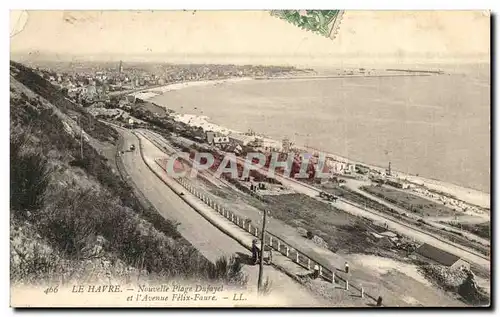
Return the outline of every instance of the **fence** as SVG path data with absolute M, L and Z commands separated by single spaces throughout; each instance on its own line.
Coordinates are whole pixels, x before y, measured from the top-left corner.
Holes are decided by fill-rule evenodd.
M 367 294 L 363 287 L 354 285 L 345 278 L 340 275 L 335 273 L 336 269 L 329 266 L 322 261 L 316 261 L 313 257 L 302 252 L 285 241 L 281 238 L 271 233 L 266 230 L 264 237 L 264 245 L 270 247 L 300 266 L 308 270 L 313 269 L 317 264 L 319 271 L 319 276 L 325 280 L 332 283 L 343 284 L 346 290 L 350 287 L 359 291 L 362 295 L 370 298 L 376 301 L 376 297 Z M 218 204 L 207 195 L 193 186 L 186 178 L 176 178 L 176 181 L 185 188 L 192 194 L 221 215 L 248 233 L 260 239 L 262 231 L 260 228 L 254 225 L 246 218 L 240 216 Z
M 368 294 L 362 286 L 356 286 L 349 282 L 347 278 L 335 273 L 336 269 L 322 261 L 317 261 L 311 256 L 307 255 L 275 235 L 266 230 L 264 237 L 264 245 L 272 248 L 302 267 L 309 270 L 317 264 L 319 271 L 319 276 L 325 280 L 334 284 L 343 282 L 346 290 L 350 287 L 359 291 L 361 297 L 365 296 L 377 302 L 377 299 L 373 296 Z M 218 204 L 207 195 L 193 186 L 186 178 L 180 177 L 175 179 L 179 184 L 185 188 L 192 194 L 227 219 L 250 234 L 260 239 L 261 235 L 261 230 L 256 226 L 251 224 L 251 222 Z M 141 142 L 139 137 L 139 150 L 144 161 Z M 155 162 L 163 168 L 158 162 Z

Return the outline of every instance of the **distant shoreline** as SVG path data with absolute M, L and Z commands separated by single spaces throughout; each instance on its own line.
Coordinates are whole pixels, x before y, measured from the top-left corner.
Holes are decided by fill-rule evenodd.
M 254 80 L 293 80 L 306 79 L 304 80 L 321 79 L 348 78 L 356 78 L 365 77 L 369 78 L 386 77 L 414 77 L 433 76 L 443 74 L 433 71 L 408 71 L 408 73 L 402 74 L 363 74 L 341 75 L 298 75 L 294 74 L 289 76 L 267 76 L 245 77 L 235 77 L 224 79 L 218 79 L 194 81 L 188 81 L 175 83 L 143 89 L 139 91 L 131 92 L 130 95 L 133 95 L 140 99 L 146 100 L 164 94 L 165 92 L 187 88 L 197 86 L 203 86 L 220 84 L 230 82 L 236 82 Z M 397 70 L 402 72 L 406 72 L 406 70 Z
M 279 80 L 285 79 L 289 80 L 304 79 L 324 79 L 347 78 L 354 78 L 365 77 L 370 78 L 375 77 L 373 78 L 382 77 L 414 77 L 431 76 L 439 74 L 437 73 L 432 73 L 428 73 L 420 74 L 387 74 L 365 75 L 361 74 L 345 75 L 322 75 L 302 76 L 284 77 L 286 76 L 272 77 L 256 77 L 252 79 L 257 80 Z
M 254 79 L 251 77 L 234 77 L 236 78 L 220 79 L 209 80 L 195 81 L 189 81 L 177 83 L 169 84 L 157 87 L 151 88 L 147 88 L 143 90 L 129 94 L 134 96 L 139 99 L 145 100 L 146 101 L 154 97 L 162 95 L 167 92 L 177 90 L 183 89 L 191 87 L 197 87 L 202 86 L 215 85 L 230 82 L 238 82 L 252 80 Z
M 433 76 L 436 74 L 384 74 L 382 75 L 345 75 L 340 76 L 332 75 L 305 76 L 275 77 L 258 77 L 254 78 L 250 77 L 243 77 L 218 80 L 211 80 L 177 83 L 144 90 L 137 93 L 133 93 L 138 99 L 147 100 L 162 95 L 167 92 L 192 87 L 206 86 L 244 81 L 257 80 L 290 79 L 318 79 L 339 78 L 362 77 L 396 77 Z M 490 209 L 490 194 L 477 189 L 469 188 L 440 180 L 418 176 L 394 170 L 400 180 L 406 179 L 411 182 L 420 184 L 428 188 L 440 191 L 454 196 L 458 199 L 462 200 L 471 204 Z M 354 164 L 360 164 L 376 170 L 384 169 L 383 167 L 354 160 L 322 150 L 310 148 L 308 150 L 312 150 L 323 153 L 336 159 Z M 280 142 L 261 134 L 265 138 L 279 143 Z M 303 146 L 298 148 L 302 150 L 307 149 Z M 160 104 L 156 104 L 167 109 L 167 107 Z M 233 130 L 220 126 L 228 131 Z M 161 93 L 152 93 L 154 91 Z

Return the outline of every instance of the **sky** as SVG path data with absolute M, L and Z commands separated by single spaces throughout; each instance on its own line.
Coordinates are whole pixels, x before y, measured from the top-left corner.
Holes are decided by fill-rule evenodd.
M 267 11 L 195 11 L 128 11 L 30 11 L 20 17 L 19 12 L 11 12 L 11 28 L 16 25 L 21 31 L 11 37 L 11 55 L 49 56 L 64 59 L 76 58 L 86 60 L 128 60 L 132 61 L 255 64 L 253 63 L 310 66 L 340 66 L 344 64 L 363 65 L 393 65 L 406 63 L 489 62 L 490 44 L 490 15 L 483 11 L 345 11 L 336 39 L 332 40 L 303 30 L 272 16 Z

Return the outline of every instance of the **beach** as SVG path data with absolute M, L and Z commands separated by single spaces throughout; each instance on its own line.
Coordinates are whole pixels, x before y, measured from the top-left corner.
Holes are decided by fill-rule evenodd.
M 150 89 L 146 89 L 136 93 L 131 94 L 137 98 L 145 100 L 148 100 L 158 96 L 160 96 L 167 92 L 179 90 L 188 88 L 193 87 L 200 87 L 213 86 L 221 84 L 234 83 L 245 81 L 252 80 L 252 78 L 246 77 L 242 77 L 238 78 L 233 78 L 217 80 L 192 81 L 172 84 Z

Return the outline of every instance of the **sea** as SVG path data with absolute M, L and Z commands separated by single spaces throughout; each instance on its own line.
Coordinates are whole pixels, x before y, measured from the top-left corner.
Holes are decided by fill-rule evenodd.
M 393 170 L 447 182 L 490 193 L 490 64 L 468 65 L 446 69 L 444 75 L 395 77 L 354 77 L 319 79 L 289 79 L 255 80 L 207 86 L 192 87 L 166 92 L 149 100 L 180 113 L 208 116 L 211 122 L 236 130 L 245 132 L 249 129 L 276 139 L 288 138 L 297 145 L 316 148 L 361 162 L 384 167 L 390 163 Z

